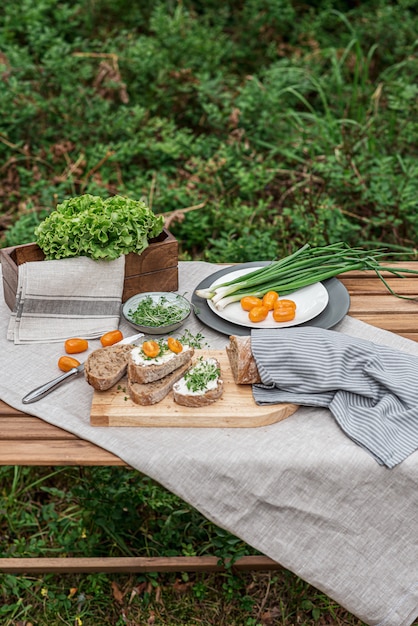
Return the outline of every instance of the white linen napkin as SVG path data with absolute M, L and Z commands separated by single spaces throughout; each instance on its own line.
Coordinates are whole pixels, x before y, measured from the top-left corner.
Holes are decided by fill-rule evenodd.
M 114 261 L 96 261 L 86 257 L 78 257 L 55 260 L 28 262 L 20 265 L 18 269 L 18 287 L 15 307 L 8 326 L 7 338 L 17 344 L 60 342 L 72 337 L 91 339 L 99 337 L 107 331 L 118 328 L 119 324 L 124 278 L 125 259 L 123 255 Z
M 256 403 L 261 405 L 288 402 L 306 406 L 327 407 L 341 428 L 352 440 L 372 454 L 379 464 L 392 468 L 418 449 L 418 357 L 366 340 L 348 336 L 334 331 L 311 327 L 292 327 L 279 330 L 254 330 L 251 335 L 251 348 L 260 374 L 261 384 L 253 385 L 253 395 Z

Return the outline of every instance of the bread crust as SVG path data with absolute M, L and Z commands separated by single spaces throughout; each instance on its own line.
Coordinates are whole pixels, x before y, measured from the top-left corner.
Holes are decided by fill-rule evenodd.
M 131 357 L 129 358 L 128 365 L 128 377 L 131 383 L 138 383 L 142 384 L 154 382 L 163 378 L 184 365 L 189 365 L 195 350 L 192 347 L 188 346 L 183 349 L 183 351 L 164 363 L 156 365 L 150 365 L 142 366 L 135 363 Z
M 128 385 L 127 383 L 128 392 L 132 400 L 137 404 L 146 406 L 156 404 L 165 398 L 171 390 L 175 382 L 176 382 L 182 377 L 189 367 L 188 361 L 166 376 L 156 381 L 145 383 L 141 383 L 133 382 L 128 376 Z
M 223 392 L 223 381 L 220 379 L 218 379 L 218 383 L 216 389 L 208 390 L 206 393 L 198 395 L 187 395 L 179 394 L 173 388 L 173 397 L 175 402 L 183 406 L 190 407 L 200 407 L 209 405 L 213 403 L 218 400 L 222 396 Z
M 109 389 L 121 379 L 125 375 L 132 346 L 123 344 L 121 345 L 115 345 L 97 349 L 87 357 L 84 370 L 86 380 L 91 386 L 97 390 L 102 391 Z
M 251 340 L 250 336 L 233 336 L 229 336 L 230 342 L 226 347 L 226 351 L 229 361 L 235 384 L 251 384 L 260 383 L 261 379 L 251 348 Z

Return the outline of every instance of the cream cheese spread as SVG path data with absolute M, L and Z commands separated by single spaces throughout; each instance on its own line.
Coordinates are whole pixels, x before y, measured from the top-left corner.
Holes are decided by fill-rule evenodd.
M 152 358 L 145 356 L 140 346 L 132 349 L 131 354 L 131 358 L 135 365 L 144 366 L 151 366 L 160 365 L 166 363 L 179 355 L 169 349 Z M 185 345 L 184 344 L 182 352 L 189 350 L 189 346 Z
M 196 396 L 203 395 L 208 391 L 216 389 L 218 385 L 219 381 L 219 376 L 211 380 L 207 381 L 205 387 L 194 390 L 188 388 L 187 384 L 187 380 L 184 376 L 177 382 L 174 384 L 173 389 L 175 392 L 185 396 Z M 206 363 L 210 365 L 214 365 L 218 368 L 218 364 L 216 360 L 210 358 L 206 359 L 190 369 L 188 373 L 192 375 L 194 371 L 198 370 Z

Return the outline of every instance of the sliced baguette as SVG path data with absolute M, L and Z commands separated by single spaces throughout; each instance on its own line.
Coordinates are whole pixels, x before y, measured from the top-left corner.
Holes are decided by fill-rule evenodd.
M 256 362 L 252 353 L 251 346 L 251 336 L 229 336 L 230 342 L 226 347 L 226 351 L 235 383 L 239 385 L 248 384 L 260 383 L 261 381 Z
M 223 393 L 223 382 L 220 376 L 216 379 L 216 387 L 205 390 L 199 393 L 190 393 L 185 390 L 185 382 L 184 377 L 180 378 L 177 383 L 173 385 L 173 398 L 176 403 L 188 407 L 201 407 L 209 405 L 213 403 L 221 397 Z M 220 373 L 220 364 L 216 359 L 210 358 L 209 361 L 215 361 Z M 192 372 L 195 367 L 199 366 L 199 362 L 193 366 L 189 368 L 189 372 Z
M 189 365 L 195 350 L 189 346 L 184 346 L 182 351 L 179 354 L 171 353 L 169 360 L 158 363 L 158 358 L 154 364 L 151 360 L 147 365 L 136 364 L 133 357 L 137 349 L 131 353 L 128 363 L 128 378 L 131 383 L 138 383 L 142 384 L 149 383 L 160 380 L 184 365 Z
M 115 345 L 97 349 L 88 356 L 85 363 L 85 378 L 90 385 L 97 390 L 102 391 L 109 389 L 121 379 L 126 373 L 130 353 L 132 349 L 132 345 Z
M 174 371 L 162 378 L 153 382 L 143 383 L 132 382 L 132 380 L 128 378 L 128 382 L 127 386 L 129 395 L 134 402 L 141 405 L 152 405 L 157 403 L 164 399 L 172 389 L 174 383 L 178 381 L 182 377 L 189 367 L 189 363 L 187 362 L 179 367 Z

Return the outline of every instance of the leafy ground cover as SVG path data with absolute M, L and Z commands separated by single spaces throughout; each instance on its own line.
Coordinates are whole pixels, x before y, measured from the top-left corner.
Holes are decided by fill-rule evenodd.
M 0 524 L 2 556 L 159 556 L 212 554 L 221 559 L 254 553 L 249 546 L 209 522 L 193 509 L 148 478 L 135 471 L 119 468 L 22 468 L 2 467 L 0 471 L 2 516 Z M 262 573 L 176 574 L 119 575 L 99 574 L 24 576 L 2 575 L 2 605 L 0 609 L 0 623 L 10 626 L 107 625 L 222 626 L 259 626 L 301 624 L 346 624 L 360 626 L 361 622 L 316 590 L 284 569 L 279 571 Z
M 409 258 L 415 255 L 418 237 L 418 166 L 416 147 L 418 120 L 417 10 L 415 0 L 352 2 L 269 0 L 193 0 L 148 2 L 144 0 L 25 0 L 1 4 L 0 16 L 0 246 L 32 242 L 34 228 L 60 201 L 87 192 L 104 198 L 117 194 L 144 201 L 163 218 L 180 243 L 181 258 L 223 262 L 243 262 L 292 252 L 308 241 L 317 246 L 344 240 L 352 246 L 388 244 Z M 127 470 L 105 468 L 0 468 L 1 485 L 0 548 L 2 556 L 132 554 L 216 554 L 221 557 L 252 552 L 248 546 L 217 528 L 156 484 Z M 1 622 L 8 625 L 108 624 L 227 625 L 361 624 L 358 620 L 285 570 L 269 574 L 162 576 L 2 576 Z
M 379 0 L 362 3 L 315 1 L 306 3 L 283 0 L 231 0 L 221 3 L 191 1 L 158 3 L 100 0 L 56 3 L 52 0 L 27 0 L 5 4 L 0 10 L 1 125 L 0 140 L 0 223 L 3 245 L 33 239 L 33 225 L 57 204 L 73 194 L 88 193 L 105 196 L 117 193 L 145 201 L 158 213 L 164 213 L 181 244 L 183 256 L 215 261 L 244 261 L 289 252 L 308 240 L 316 245 L 342 240 L 357 246 L 379 241 L 413 253 L 417 239 L 417 162 L 416 158 L 417 110 L 416 8 L 413 0 L 390 2 Z

